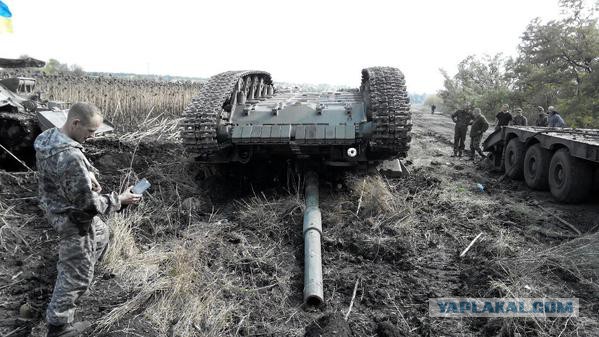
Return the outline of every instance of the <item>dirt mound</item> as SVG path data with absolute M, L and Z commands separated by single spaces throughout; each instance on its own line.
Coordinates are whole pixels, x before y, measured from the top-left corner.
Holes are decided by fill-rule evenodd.
M 341 315 L 337 314 L 330 314 L 322 317 L 308 327 L 306 327 L 306 332 L 304 337 L 352 337 L 353 335 L 349 326 L 349 325 Z

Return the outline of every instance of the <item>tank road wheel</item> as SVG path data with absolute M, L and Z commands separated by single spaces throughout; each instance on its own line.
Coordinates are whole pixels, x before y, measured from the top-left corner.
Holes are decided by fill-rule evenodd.
M 213 76 L 202 87 L 198 96 L 192 99 L 192 103 L 188 105 L 183 114 L 181 135 L 185 149 L 190 153 L 206 157 L 230 145 L 228 139 L 218 139 L 219 130 L 227 124 L 232 110 L 236 103 L 244 102 L 246 95 L 254 96 L 246 91 L 240 95 L 241 91 L 251 89 L 244 86 L 254 80 L 265 85 L 272 86 L 272 80 L 269 73 L 261 71 L 230 71 Z M 237 100 L 241 97 L 241 101 Z
M 523 166 L 525 153 L 524 150 L 524 144 L 516 138 L 512 138 L 508 143 L 505 149 L 504 156 L 504 160 L 505 172 L 507 176 L 513 179 L 521 179 L 523 175 Z
M 405 84 L 404 76 L 398 69 L 390 67 L 370 67 L 362 70 L 361 94 L 364 102 L 368 121 L 374 123 L 374 130 L 369 140 L 370 150 L 377 160 L 395 157 L 406 158 L 411 138 L 410 133 L 412 126 L 409 99 Z
M 559 201 L 569 203 L 574 203 L 582 201 L 588 197 L 591 191 L 592 186 L 593 172 L 591 165 L 586 161 L 570 156 L 568 150 L 564 148 L 555 152 L 551 159 L 549 167 L 549 184 L 552 195 Z
M 524 168 L 523 173 L 525 181 L 530 188 L 540 190 L 544 190 L 548 188 L 548 178 L 549 166 L 551 158 L 551 152 L 541 147 L 541 144 L 534 144 L 527 149 L 524 159 Z

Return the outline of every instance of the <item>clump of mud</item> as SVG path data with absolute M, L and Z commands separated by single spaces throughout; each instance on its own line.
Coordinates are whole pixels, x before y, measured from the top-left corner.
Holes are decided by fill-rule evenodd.
M 329 314 L 324 316 L 323 316 L 313 323 L 307 327 L 304 337 L 350 337 L 354 336 L 351 331 L 349 325 L 342 315 L 338 314 Z

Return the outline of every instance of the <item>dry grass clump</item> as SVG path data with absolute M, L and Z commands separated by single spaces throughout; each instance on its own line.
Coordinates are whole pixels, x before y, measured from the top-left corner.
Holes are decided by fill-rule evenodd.
M 29 248 L 32 239 L 28 238 L 25 230 L 31 223 L 35 223 L 40 219 L 34 214 L 30 214 L 22 213 L 21 205 L 36 197 L 23 197 L 22 193 L 25 191 L 30 195 L 34 195 L 36 191 L 27 187 L 32 181 L 36 181 L 36 177 L 34 173 L 27 172 L 21 173 L 9 173 L 0 170 L 0 190 L 2 197 L 0 197 L 0 247 L 6 251 L 15 254 L 19 253 L 25 247 Z
M 20 244 L 25 244 L 27 247 L 27 242 L 21 233 L 23 226 L 27 225 L 32 219 L 24 216 L 16 211 L 14 206 L 10 206 L 0 200 L 0 245 L 6 252 L 12 252 L 19 247 Z M 10 247 L 12 243 L 14 247 Z
M 273 233 L 280 234 L 283 226 L 287 226 L 288 221 L 302 215 L 305 206 L 299 195 L 290 195 L 279 198 L 273 197 L 269 198 L 263 193 L 257 194 L 250 198 L 237 201 L 238 207 L 235 215 L 244 230 L 252 230 L 255 235 L 267 236 Z
M 553 247 L 535 251 L 527 251 L 522 253 L 516 258 L 497 261 L 501 264 L 505 264 L 510 273 L 517 276 L 531 276 L 532 281 L 536 275 L 543 275 L 546 277 L 555 277 L 569 281 L 574 281 L 585 284 L 589 286 L 596 291 L 599 291 L 599 233 L 587 234 L 575 239 L 567 241 Z M 534 280 L 539 283 L 544 280 Z M 537 289 L 544 289 L 540 285 Z
M 381 175 L 369 175 L 364 177 L 352 176 L 346 176 L 346 183 L 352 196 L 358 200 L 358 206 L 356 210 L 356 214 L 362 213 L 371 216 L 383 213 L 392 213 L 398 211 L 398 206 L 396 202 L 396 199 L 390 190 L 388 184 Z
M 521 249 L 517 257 L 500 259 L 492 262 L 505 274 L 505 278 L 490 283 L 491 288 L 497 290 L 501 296 L 518 298 L 523 297 L 548 298 L 565 298 L 578 297 L 580 302 L 580 314 L 578 318 L 516 319 L 506 319 L 503 328 L 516 335 L 526 335 L 534 331 L 537 336 L 568 336 L 593 335 L 599 328 L 599 324 L 596 319 L 591 319 L 588 315 L 596 310 L 597 303 L 588 300 L 594 298 L 599 291 L 599 233 L 593 233 L 547 248 L 540 249 L 536 248 Z
M 165 141 L 178 143 L 180 140 L 179 124 L 181 119 L 176 119 L 164 118 L 159 115 L 148 120 L 143 121 L 135 130 L 121 135 L 120 140 L 124 142 L 137 142 L 143 139 L 151 139 L 154 141 Z
M 175 207 L 154 208 L 151 201 L 130 212 L 114 216 L 109 223 L 114 233 L 110 250 L 105 261 L 106 268 L 115 274 L 126 288 L 136 295 L 100 319 L 98 329 L 107 330 L 119 321 L 140 313 L 161 332 L 175 336 L 212 336 L 235 335 L 240 332 L 265 331 L 281 334 L 288 330 L 270 322 L 259 323 L 257 316 L 262 309 L 265 313 L 280 312 L 291 316 L 288 299 L 294 291 L 291 278 L 302 277 L 291 272 L 297 265 L 294 255 L 296 247 L 301 249 L 301 243 L 289 243 L 301 237 L 301 224 L 302 204 L 296 195 L 273 198 L 260 194 L 237 203 L 233 216 L 234 222 L 219 219 L 213 214 L 208 222 L 201 222 L 194 216 L 187 227 L 178 231 L 177 237 L 143 246 L 139 244 L 140 225 L 158 217 L 174 218 L 173 228 L 179 226 L 177 218 L 180 210 Z M 265 303 L 262 308 L 256 309 L 256 303 Z M 158 193 L 155 198 L 167 197 Z
M 133 314 L 143 312 L 144 317 L 162 333 L 169 331 L 175 336 L 221 336 L 228 327 L 230 305 L 224 302 L 219 296 L 222 284 L 209 266 L 211 259 L 210 254 L 211 234 L 221 229 L 218 224 L 200 223 L 189 227 L 182 233 L 182 237 L 163 244 L 157 244 L 146 250 L 140 249 L 135 242 L 132 226 L 142 217 L 147 216 L 141 210 L 111 219 L 110 225 L 114 234 L 111 245 L 111 249 L 105 261 L 105 267 L 116 275 L 136 295 L 100 319 L 98 329 L 104 330 L 121 320 Z

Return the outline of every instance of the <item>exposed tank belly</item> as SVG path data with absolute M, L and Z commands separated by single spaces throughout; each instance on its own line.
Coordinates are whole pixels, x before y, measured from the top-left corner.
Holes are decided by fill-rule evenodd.
M 333 163 L 353 163 L 405 157 L 409 148 L 411 123 L 408 99 L 403 76 L 398 69 L 385 67 L 363 69 L 361 89 L 350 91 L 319 93 L 275 93 L 269 73 L 255 71 L 228 72 L 212 77 L 185 112 L 182 135 L 187 151 L 198 156 L 200 160 L 210 162 L 247 162 L 253 158 L 280 155 L 291 158 L 311 158 Z

